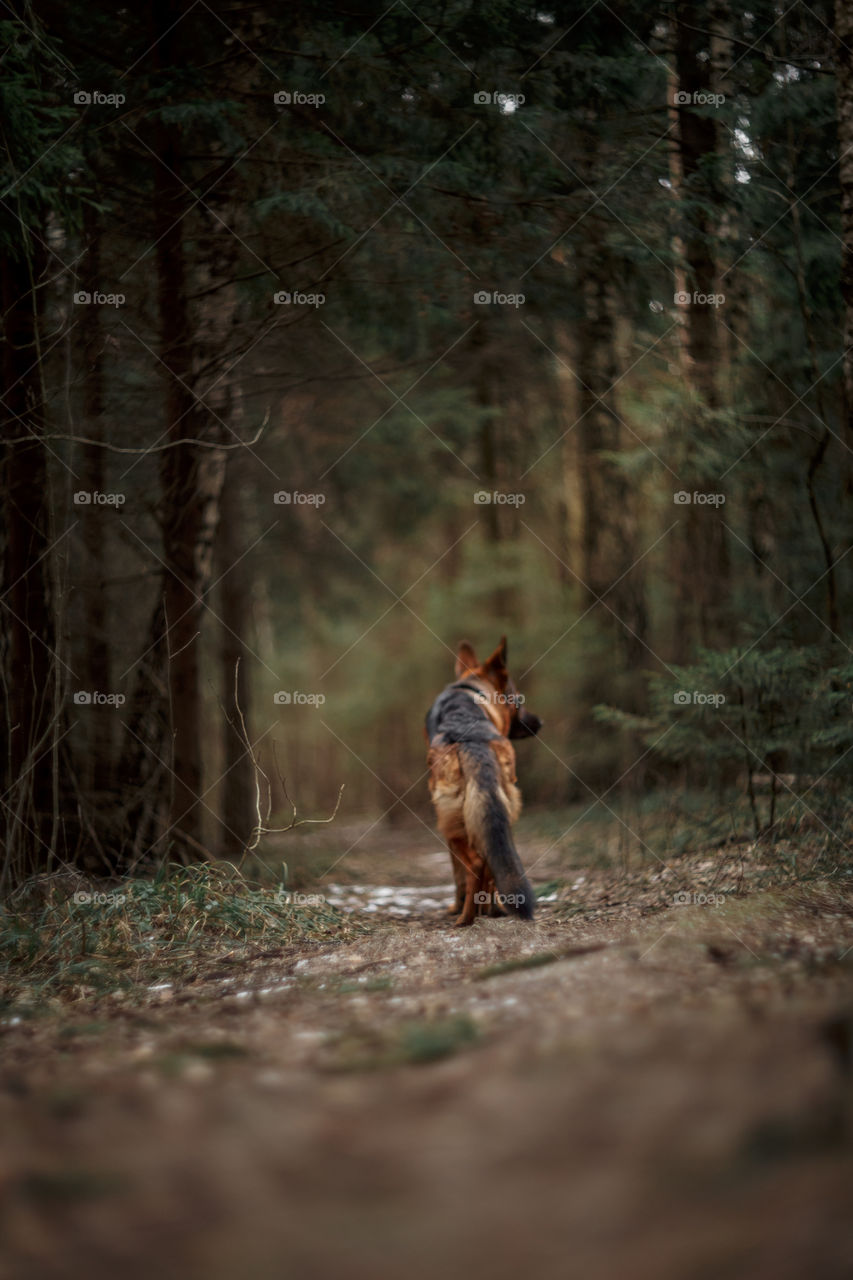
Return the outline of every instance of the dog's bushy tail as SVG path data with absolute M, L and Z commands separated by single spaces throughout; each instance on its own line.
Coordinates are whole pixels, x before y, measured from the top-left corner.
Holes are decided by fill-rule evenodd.
M 512 837 L 507 805 L 497 760 L 487 744 L 475 743 L 460 748 L 460 759 L 465 780 L 463 814 L 466 831 L 477 852 L 485 859 L 492 873 L 502 907 L 523 919 L 531 919 L 534 913 L 535 895 L 526 876 Z

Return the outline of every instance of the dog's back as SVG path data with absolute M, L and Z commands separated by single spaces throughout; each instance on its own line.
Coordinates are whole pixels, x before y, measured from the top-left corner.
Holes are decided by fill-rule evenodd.
M 429 786 L 441 833 L 448 843 L 453 861 L 460 924 L 470 923 L 477 910 L 492 894 L 485 889 L 493 879 L 502 908 L 525 919 L 532 918 L 535 899 L 510 833 L 521 810 L 521 796 L 516 784 L 515 753 L 507 735 L 511 723 L 518 715 L 517 707 L 505 713 L 494 713 L 482 672 L 488 668 L 463 669 L 463 677 L 440 694 L 427 715 L 426 729 L 429 742 Z M 527 716 L 525 734 L 535 733 L 539 724 L 535 717 Z M 497 726 L 505 721 L 504 732 Z

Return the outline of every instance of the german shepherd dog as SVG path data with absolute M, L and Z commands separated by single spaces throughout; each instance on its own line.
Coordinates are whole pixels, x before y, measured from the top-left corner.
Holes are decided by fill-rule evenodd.
M 430 795 L 436 811 L 439 831 L 448 843 L 456 888 L 455 913 L 457 926 L 471 925 L 476 914 L 511 912 L 525 920 L 533 917 L 535 898 L 512 839 L 511 828 L 521 811 L 521 797 L 516 782 L 515 753 L 510 740 L 537 735 L 542 720 L 520 708 L 521 701 L 506 669 L 506 637 L 487 661 L 479 665 L 473 649 L 466 641 L 459 646 L 455 667 L 456 680 L 440 693 L 426 717 Z

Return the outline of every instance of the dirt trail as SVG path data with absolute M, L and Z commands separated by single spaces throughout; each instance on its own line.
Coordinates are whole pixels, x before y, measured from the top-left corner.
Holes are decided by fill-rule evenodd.
M 0 1081 L 2 1277 L 300 1277 L 629 1277 L 633 1279 L 838 1277 L 853 1274 L 851 1102 L 853 893 L 823 884 L 668 907 L 627 881 L 580 870 L 573 908 L 545 903 L 535 924 L 483 919 L 468 931 L 451 929 L 426 887 L 442 882 L 437 861 L 425 852 L 416 873 L 427 907 L 404 918 L 371 912 L 369 931 L 345 945 L 302 947 L 215 972 L 193 984 L 80 1004 L 47 1019 L 4 1027 Z M 703 864 L 693 860 L 689 882 L 700 884 Z

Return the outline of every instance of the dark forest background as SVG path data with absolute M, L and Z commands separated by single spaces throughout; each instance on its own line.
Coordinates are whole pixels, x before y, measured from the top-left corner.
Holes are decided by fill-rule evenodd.
M 72 861 L 97 874 L 174 858 L 235 857 L 257 837 L 256 780 L 272 826 L 291 813 L 281 780 L 302 814 L 340 813 L 394 821 L 412 811 L 428 820 L 422 723 L 464 636 L 488 653 L 506 632 L 512 675 L 547 728 L 521 759 L 526 804 L 556 808 L 604 795 L 611 806 L 688 799 L 719 835 L 745 827 L 765 836 L 801 823 L 843 845 L 851 785 L 851 500 L 853 453 L 853 17 L 845 4 L 595 3 L 257 4 L 157 3 L 120 9 L 94 1 L 86 6 L 10 3 L 0 24 L 2 47 L 2 687 L 4 883 Z

